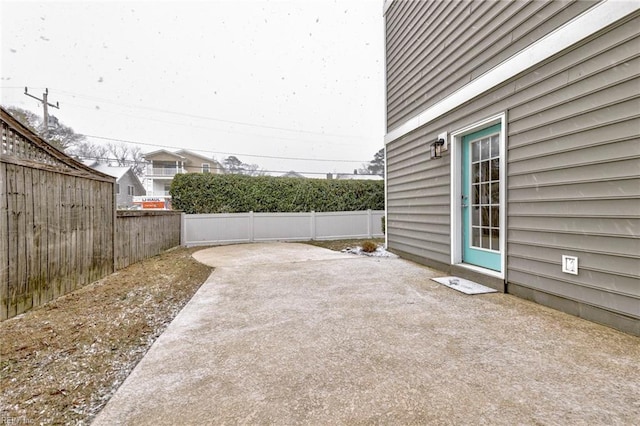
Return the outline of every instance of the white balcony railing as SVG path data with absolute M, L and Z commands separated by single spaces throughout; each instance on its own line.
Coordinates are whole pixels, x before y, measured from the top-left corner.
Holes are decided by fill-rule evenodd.
M 182 168 L 170 167 L 147 167 L 147 176 L 154 176 L 169 177 L 173 176 L 177 174 L 184 173 L 184 171 Z

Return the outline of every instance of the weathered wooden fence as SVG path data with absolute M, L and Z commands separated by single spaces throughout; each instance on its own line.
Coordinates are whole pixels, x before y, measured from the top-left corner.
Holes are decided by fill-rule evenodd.
M 115 179 L 85 166 L 52 147 L 37 135 L 17 121 L 6 111 L 0 108 L 2 129 L 0 155 L 0 320 L 12 317 L 100 279 L 120 268 L 160 253 L 165 250 L 180 244 L 180 212 L 115 212 Z
M 183 221 L 183 237 L 182 244 L 187 246 L 217 244 L 270 241 L 299 241 L 383 237 L 381 218 L 385 215 L 383 210 L 368 211 L 338 212 L 272 213 L 197 214 L 185 214 Z
M 180 245 L 181 235 L 181 213 L 172 211 L 118 211 L 116 220 L 115 243 L 115 268 L 120 269 L 137 262 L 158 254 L 173 247 Z
M 11 317 L 85 285 L 113 272 L 114 189 L 115 179 L 86 167 L 53 148 L 2 109 L 2 139 L 0 163 L 0 319 Z

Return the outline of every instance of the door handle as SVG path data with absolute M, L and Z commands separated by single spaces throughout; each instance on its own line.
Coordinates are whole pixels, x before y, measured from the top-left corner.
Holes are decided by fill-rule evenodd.
M 462 200 L 461 207 L 464 208 L 469 207 L 469 204 L 467 204 L 468 200 L 468 197 L 464 195 L 461 196 Z

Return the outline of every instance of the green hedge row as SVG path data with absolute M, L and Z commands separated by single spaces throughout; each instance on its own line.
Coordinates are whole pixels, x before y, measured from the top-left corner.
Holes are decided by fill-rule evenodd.
M 234 174 L 220 175 L 196 173 L 175 175 L 170 190 L 173 209 L 181 210 L 189 214 L 206 213 L 273 212 L 320 212 L 339 211 L 384 210 L 384 181 L 310 179 L 261 176 L 256 177 Z

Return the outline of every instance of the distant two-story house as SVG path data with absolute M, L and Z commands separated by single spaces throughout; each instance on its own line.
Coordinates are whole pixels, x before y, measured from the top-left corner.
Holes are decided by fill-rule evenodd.
M 173 152 L 162 149 L 144 154 L 144 157 L 148 164 L 146 172 L 146 188 L 147 196 L 159 197 L 164 199 L 170 198 L 169 192 L 172 180 L 176 174 L 187 173 L 201 173 L 224 174 L 224 168 L 217 160 L 186 150 L 181 150 Z
M 131 209 L 134 205 L 134 197 L 140 196 L 144 196 L 146 192 L 144 187 L 140 180 L 136 175 L 131 167 L 117 167 L 101 164 L 96 166 L 93 166 L 93 168 L 105 174 L 112 176 L 116 178 L 116 203 L 118 209 Z
M 116 196 L 116 205 L 117 209 L 129 209 L 135 206 L 133 197 L 144 196 L 146 192 L 144 187 L 140 180 L 131 167 L 126 167 L 112 166 L 89 160 L 91 161 L 83 161 L 84 164 L 102 173 L 116 178 L 116 184 L 115 188 Z
M 387 247 L 401 256 L 567 312 L 635 334 L 640 334 L 640 1 L 415 1 L 387 0 L 384 7 L 386 46 L 386 193 Z

